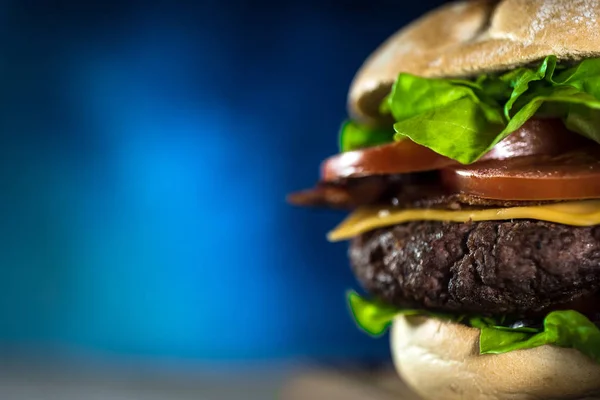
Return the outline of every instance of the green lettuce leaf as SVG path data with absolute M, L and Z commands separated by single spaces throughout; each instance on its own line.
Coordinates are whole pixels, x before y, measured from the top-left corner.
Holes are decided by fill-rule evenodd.
M 490 123 L 483 108 L 468 98 L 462 98 L 451 102 L 447 105 L 402 121 L 393 125 L 396 132 L 395 140 L 400 140 L 406 137 L 424 146 L 429 147 L 438 153 L 455 159 L 462 163 L 468 163 L 480 157 L 483 150 L 473 141 L 478 140 L 482 143 L 493 142 L 502 130 L 502 123 Z M 440 132 L 444 132 L 447 140 L 440 140 Z M 418 131 L 418 135 L 413 134 Z
M 391 113 L 394 119 L 395 140 L 408 138 L 439 153 L 465 164 L 474 162 L 507 136 L 519 128 L 529 119 L 534 116 L 561 118 L 569 129 L 600 143 L 600 58 L 587 59 L 572 67 L 557 66 L 556 56 L 547 56 L 536 68 L 522 67 L 500 75 L 482 75 L 473 80 L 424 78 L 402 72 L 379 108 L 382 113 Z M 347 140 L 343 134 L 342 148 L 360 148 L 382 143 L 387 137 L 366 130 L 350 129 Z
M 376 337 L 383 335 L 387 330 L 394 318 L 398 315 L 403 313 L 415 315 L 419 313 L 415 310 L 400 310 L 397 308 L 375 300 L 367 300 L 355 292 L 348 292 L 347 297 L 348 304 L 354 320 L 359 328 L 370 335 Z
M 575 348 L 600 364 L 600 329 L 585 316 L 572 310 L 550 312 L 544 320 L 544 330 L 537 333 L 515 330 L 492 326 L 482 327 L 480 337 L 480 354 L 498 354 L 520 349 L 528 349 L 548 344 L 562 347 Z
M 388 143 L 393 141 L 394 132 L 393 129 L 373 128 L 361 125 L 353 121 L 348 120 L 343 123 L 340 130 L 339 139 L 340 152 L 344 152 L 378 145 Z
M 454 320 L 462 320 L 461 316 L 453 316 L 449 314 L 437 313 L 408 308 L 404 309 L 400 309 L 394 306 L 386 304 L 377 300 L 365 299 L 357 293 L 350 290 L 347 294 L 347 299 L 350 311 L 356 324 L 361 330 L 374 337 L 379 337 L 385 333 L 395 317 L 399 315 L 425 315 L 441 319 Z
M 372 336 L 378 337 L 385 333 L 395 317 L 399 315 L 422 315 L 435 318 L 465 323 L 480 330 L 480 354 L 498 354 L 521 349 L 528 349 L 544 345 L 551 345 L 576 349 L 600 364 L 600 329 L 585 316 L 573 310 L 555 311 L 549 313 L 544 320 L 543 328 L 539 329 L 530 327 L 515 327 L 503 326 L 504 318 L 496 319 L 485 317 L 471 317 L 467 319 L 463 316 L 429 312 L 410 308 L 402 309 L 374 300 L 365 299 L 355 292 L 350 291 L 347 296 L 349 307 L 356 323 L 361 329 Z

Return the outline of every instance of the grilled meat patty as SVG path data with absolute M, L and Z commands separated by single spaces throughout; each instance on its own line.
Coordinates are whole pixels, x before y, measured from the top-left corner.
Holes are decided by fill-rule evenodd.
M 543 315 L 553 309 L 576 308 L 595 319 L 600 309 L 597 299 L 590 300 L 600 292 L 600 226 L 577 227 L 531 220 L 448 223 L 432 221 L 417 221 L 374 230 L 354 238 L 350 245 L 349 254 L 353 271 L 364 288 L 383 301 L 402 307 L 423 308 L 454 313 L 468 313 L 484 315 L 506 315 L 518 318 L 527 318 Z

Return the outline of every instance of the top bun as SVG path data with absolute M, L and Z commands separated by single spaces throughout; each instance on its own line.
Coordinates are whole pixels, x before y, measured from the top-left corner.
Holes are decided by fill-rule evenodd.
M 565 399 L 600 400 L 600 365 L 576 350 L 547 345 L 525 350 L 518 350 L 496 355 L 479 355 L 479 330 L 458 324 L 424 317 L 406 317 L 400 316 L 394 322 L 391 333 L 392 354 L 397 368 L 406 383 L 425 400 L 457 400 L 461 399 L 476 400 L 561 400 Z
M 350 89 L 348 101 L 350 114 L 356 119 L 364 123 L 375 124 L 381 119 L 378 109 L 383 97 L 388 94 L 399 73 L 404 72 L 426 77 L 468 77 L 487 72 L 503 71 L 540 60 L 549 55 L 556 55 L 560 61 L 576 61 L 581 59 L 600 56 L 600 0 L 473 0 L 447 4 L 426 14 L 391 36 L 365 62 L 356 75 Z

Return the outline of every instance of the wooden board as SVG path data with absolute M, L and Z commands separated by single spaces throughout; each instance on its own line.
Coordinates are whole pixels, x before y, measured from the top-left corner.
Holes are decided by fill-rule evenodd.
M 337 369 L 316 368 L 312 370 L 296 373 L 284 386 L 279 400 L 310 400 L 315 399 L 338 400 L 420 400 L 417 396 L 403 383 L 392 368 L 371 372 L 358 369 L 345 370 Z

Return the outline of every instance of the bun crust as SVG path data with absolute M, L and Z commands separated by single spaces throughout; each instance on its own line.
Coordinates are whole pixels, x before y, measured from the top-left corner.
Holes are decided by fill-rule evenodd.
M 443 399 L 448 400 L 468 399 L 473 400 L 529 400 L 552 399 L 600 399 L 600 365 L 576 350 L 556 347 L 548 345 L 526 350 L 521 350 L 495 355 L 479 355 L 479 330 L 461 325 L 423 317 L 406 317 L 400 316 L 394 322 L 391 333 L 391 339 L 394 362 L 398 371 L 406 383 L 425 400 Z
M 467 77 L 486 72 L 501 71 L 534 62 L 552 54 L 562 61 L 571 61 L 600 56 L 600 0 L 473 0 L 447 4 L 426 14 L 391 36 L 369 57 L 357 73 L 350 89 L 348 101 L 350 115 L 363 122 L 373 124 L 377 122 L 379 104 L 401 71 L 427 77 Z

